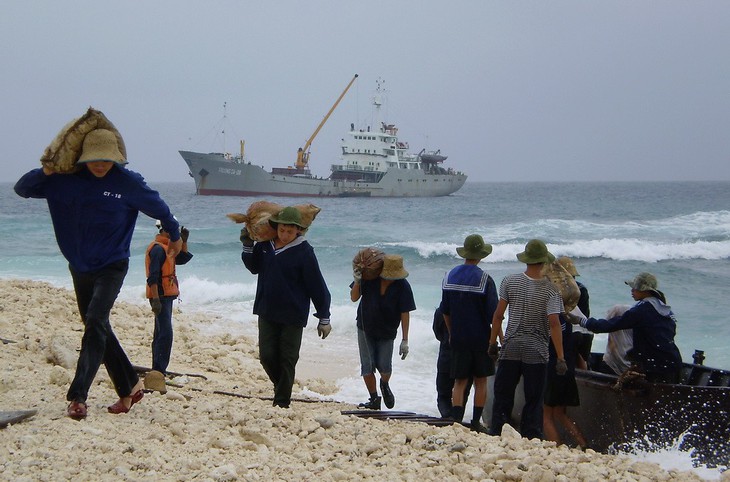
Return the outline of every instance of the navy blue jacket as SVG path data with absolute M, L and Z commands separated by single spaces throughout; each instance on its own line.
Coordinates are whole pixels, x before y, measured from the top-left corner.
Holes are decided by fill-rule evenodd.
M 129 258 L 131 241 L 139 211 L 154 219 L 159 219 L 173 242 L 180 238 L 178 222 L 173 218 L 169 208 L 156 191 L 148 187 L 141 175 L 115 164 L 103 178 L 97 178 L 85 168 L 73 174 L 59 174 L 45 175 L 40 167 L 27 173 L 15 184 L 15 192 L 23 198 L 43 198 L 47 200 L 56 238 L 61 252 L 75 271 L 83 273 L 94 272 L 111 263 Z
M 647 298 L 641 300 L 620 316 L 609 319 L 599 319 L 589 318 L 580 324 L 594 333 L 606 333 L 629 328 L 633 328 L 633 347 L 628 353 L 630 359 L 638 364 L 639 368 L 646 373 L 664 374 L 674 372 L 681 368 L 682 362 L 681 354 L 674 342 L 676 331 L 676 320 L 669 307 L 656 298 Z
M 447 273 L 442 283 L 442 299 L 440 307 L 443 314 L 451 317 L 451 323 L 450 344 L 452 349 L 466 349 L 475 350 L 488 348 L 491 329 L 491 323 L 498 301 L 496 286 L 492 278 L 478 266 L 464 264 L 456 267 Z
M 253 313 L 272 323 L 291 324 L 306 326 L 310 307 L 310 299 L 316 310 L 314 316 L 320 319 L 329 319 L 331 296 L 320 270 L 313 247 L 301 236 L 279 250 L 275 250 L 273 241 L 258 242 L 251 248 L 244 247 L 242 254 L 243 263 L 252 274 L 258 275 L 258 279 Z

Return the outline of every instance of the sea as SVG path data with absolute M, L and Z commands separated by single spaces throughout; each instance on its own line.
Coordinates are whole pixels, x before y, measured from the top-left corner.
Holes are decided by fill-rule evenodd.
M 494 250 L 480 265 L 499 283 L 506 275 L 524 270 L 515 257 L 532 237 L 544 240 L 552 254 L 571 256 L 590 295 L 591 315 L 601 317 L 615 304 L 632 304 L 629 288 L 624 282 L 645 271 L 655 274 L 678 320 L 676 342 L 685 361 L 691 361 L 696 349 L 704 352 L 706 365 L 730 370 L 730 182 L 677 182 L 485 183 L 468 181 L 461 190 L 445 198 L 252 198 L 197 196 L 192 181 L 181 183 L 149 183 L 159 191 L 181 223 L 191 231 L 189 247 L 195 258 L 177 270 L 181 285 L 180 310 L 210 313 L 218 320 L 209 330 L 237 330 L 255 337 L 256 327 L 252 307 L 257 279 L 241 263 L 240 227 L 226 217 L 227 213 L 244 213 L 253 201 L 264 199 L 284 205 L 312 203 L 322 209 L 306 235 L 314 249 L 332 295 L 332 335 L 320 344 L 303 343 L 302 351 L 320 350 L 322 359 L 333 356 L 350 360 L 351 374 L 338 380 L 339 391 L 330 398 L 353 403 L 365 401 L 367 394 L 359 374 L 355 320 L 356 304 L 349 300 L 353 256 L 364 246 L 403 256 L 418 309 L 411 313 L 410 352 L 405 361 L 394 355 L 393 389 L 399 409 L 437 416 L 434 385 L 438 344 L 432 332 L 433 311 L 440 302 L 442 277 L 449 269 L 463 261 L 455 252 L 468 234 L 479 233 Z M 0 278 L 43 280 L 59 287 L 72 288 L 67 265 L 56 244 L 45 201 L 19 198 L 9 182 L 0 186 Z M 119 299 L 144 304 L 144 250 L 155 233 L 154 221 L 141 214 L 132 242 L 130 270 Z M 693 470 L 706 479 L 719 478 L 719 470 L 694 465 L 689 454 L 667 447 L 635 452 L 630 456 L 658 463 L 668 469 Z M 606 335 L 595 335 L 593 351 L 604 351 Z M 311 317 L 308 329 L 314 330 L 316 320 Z

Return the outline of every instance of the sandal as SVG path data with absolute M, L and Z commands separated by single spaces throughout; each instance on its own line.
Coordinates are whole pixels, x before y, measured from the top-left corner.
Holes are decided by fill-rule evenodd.
M 131 402 L 129 407 L 125 406 L 121 398 L 113 404 L 107 407 L 109 413 L 116 414 L 128 413 L 131 408 L 134 404 L 140 402 L 144 395 L 144 393 L 141 389 L 136 392 L 130 396 L 131 398 Z
M 74 401 L 69 404 L 67 411 L 67 416 L 75 420 L 79 420 L 83 419 L 87 417 L 87 405 L 83 402 Z

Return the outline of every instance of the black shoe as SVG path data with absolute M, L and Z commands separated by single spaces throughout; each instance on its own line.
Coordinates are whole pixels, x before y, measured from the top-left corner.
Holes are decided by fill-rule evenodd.
M 485 427 L 478 421 L 472 421 L 470 425 L 469 426 L 470 430 L 479 433 L 489 434 L 489 430 Z
M 381 408 L 381 399 L 380 395 L 375 397 L 371 397 L 368 402 L 360 403 L 357 408 L 362 408 L 374 410 L 380 410 Z
M 394 407 L 395 403 L 395 399 L 394 395 L 391 390 L 388 383 L 381 380 L 380 385 L 383 400 L 386 406 L 386 407 L 390 409 Z

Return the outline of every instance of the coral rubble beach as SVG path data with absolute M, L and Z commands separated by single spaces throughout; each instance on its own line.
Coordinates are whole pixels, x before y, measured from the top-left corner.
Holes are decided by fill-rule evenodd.
M 271 407 L 271 385 L 258 362 L 256 340 L 231 334 L 205 334 L 199 329 L 215 321 L 202 313 L 176 313 L 174 317 L 175 339 L 170 370 L 183 374 L 173 379 L 167 394 L 149 393 L 128 414 L 112 415 L 105 408 L 118 399 L 102 366 L 89 393 L 89 417 L 79 422 L 66 417 L 66 393 L 74 371 L 82 330 L 73 292 L 40 282 L 21 280 L 0 280 L 0 371 L 0 411 L 37 410 L 37 415 L 0 430 L 0 471 L 3 480 L 247 480 L 437 480 L 441 481 L 494 480 L 567 481 L 580 480 L 640 480 L 683 481 L 703 479 L 691 472 L 667 471 L 656 464 L 563 447 L 547 442 L 522 439 L 508 427 L 500 438 L 471 432 L 461 425 L 440 427 L 405 421 L 380 421 L 341 415 L 340 411 L 353 409 L 353 405 L 316 400 L 304 401 L 303 389 L 327 396 L 336 392 L 336 367 L 328 371 L 327 360 L 320 361 L 318 373 L 330 374 L 328 379 L 297 380 L 294 389 L 295 400 L 289 410 Z M 147 306 L 117 302 L 110 318 L 116 333 L 134 365 L 149 366 L 153 318 Z M 302 352 L 317 349 L 304 342 Z

